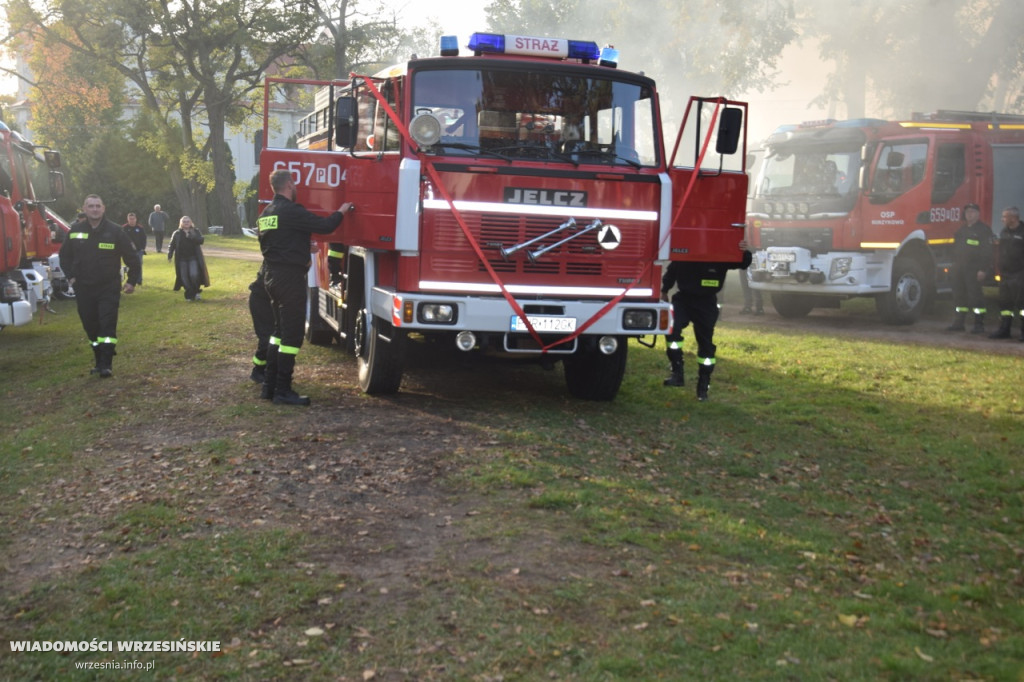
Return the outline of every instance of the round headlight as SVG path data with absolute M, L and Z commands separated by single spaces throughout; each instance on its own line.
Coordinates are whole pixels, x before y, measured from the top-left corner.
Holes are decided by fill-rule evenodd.
M 417 144 L 423 147 L 428 147 L 434 145 L 439 141 L 441 134 L 441 123 L 432 113 L 422 113 L 413 118 L 409 126 L 410 135 Z

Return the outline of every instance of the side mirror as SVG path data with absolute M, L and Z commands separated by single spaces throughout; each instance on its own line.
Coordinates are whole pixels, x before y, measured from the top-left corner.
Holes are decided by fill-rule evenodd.
M 339 97 L 336 102 L 335 113 L 335 142 L 337 146 L 350 149 L 354 147 L 356 133 L 358 129 L 356 118 L 357 110 L 355 97 Z
M 716 153 L 728 155 L 736 152 L 743 127 L 743 112 L 740 108 L 728 107 L 721 111 L 716 144 Z
M 52 198 L 57 199 L 64 196 L 65 192 L 64 174 L 60 171 L 49 171 L 49 177 L 50 189 Z
M 52 150 L 45 150 L 44 155 L 45 163 L 50 169 L 55 170 L 59 169 L 61 166 L 61 156 L 60 152 Z

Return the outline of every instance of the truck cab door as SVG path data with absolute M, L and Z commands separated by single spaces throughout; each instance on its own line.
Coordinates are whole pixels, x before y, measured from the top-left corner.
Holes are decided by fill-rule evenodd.
M 746 201 L 748 180 L 746 172 L 746 132 L 747 104 L 716 98 L 691 97 L 671 157 L 668 172 L 671 183 L 669 259 L 716 262 L 739 262 L 743 259 L 737 243 L 744 237 Z

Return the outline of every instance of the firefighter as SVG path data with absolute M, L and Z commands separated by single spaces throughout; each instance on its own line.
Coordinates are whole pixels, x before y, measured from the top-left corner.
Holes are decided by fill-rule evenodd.
M 1020 221 L 1020 209 L 1014 205 L 1003 210 L 1002 221 L 1004 228 L 999 235 L 998 250 L 998 261 L 1000 277 L 999 290 L 1000 316 L 1000 328 L 989 338 L 1000 339 L 1011 338 L 1011 328 L 1014 315 L 1021 317 L 1020 341 L 1024 342 L 1024 227 Z
M 741 240 L 737 246 L 744 252 L 740 263 L 727 263 L 677 261 L 670 263 L 663 276 L 661 289 L 663 301 L 669 301 L 669 292 L 674 286 L 678 288 L 672 298 L 674 322 L 671 332 L 666 338 L 667 347 L 666 354 L 670 363 L 670 376 L 662 382 L 667 386 L 684 386 L 682 339 L 682 332 L 692 321 L 697 345 L 697 359 L 699 364 L 696 394 L 699 401 L 707 401 L 710 381 L 716 362 L 716 346 L 713 342 L 714 329 L 719 316 L 717 294 L 724 286 L 727 269 L 746 269 L 751 263 L 752 255 L 747 249 L 747 241 Z
M 310 265 L 310 239 L 312 234 L 328 234 L 336 230 L 346 213 L 354 209 L 352 202 L 343 202 L 338 210 L 326 217 L 317 216 L 295 201 L 297 193 L 294 178 L 289 170 L 279 169 L 270 174 L 270 184 L 276 195 L 258 219 L 259 241 L 264 260 L 264 280 L 271 302 L 274 320 L 274 330 L 269 340 L 262 393 L 263 399 L 272 399 L 275 404 L 310 405 L 310 399 L 293 391 L 291 386 L 296 357 L 302 345 L 306 321 L 307 285 L 307 272 Z
M 274 318 L 270 298 L 267 292 L 264 280 L 264 269 L 262 264 L 254 280 L 249 286 L 249 308 L 254 332 L 257 338 L 257 347 L 252 359 L 253 367 L 249 378 L 260 385 L 264 383 L 269 341 L 274 329 Z
M 989 226 L 980 220 L 980 207 L 974 203 L 968 203 L 963 210 L 965 224 L 955 233 L 953 249 L 953 263 L 950 271 L 955 309 L 955 318 L 946 331 L 964 331 L 967 313 L 973 311 L 974 315 L 974 325 L 970 333 L 984 334 L 984 317 L 987 311 L 984 298 L 983 285 L 990 273 L 993 262 L 993 235 Z
M 127 280 L 123 287 L 124 293 L 131 294 L 141 278 L 141 264 L 139 255 L 131 239 L 119 225 L 105 218 L 105 207 L 99 195 L 92 194 L 86 197 L 83 207 L 85 218 L 74 223 L 60 250 L 60 262 L 70 284 L 75 287 L 77 308 L 83 327 L 92 346 L 95 364 L 91 372 L 105 378 L 112 377 L 112 360 L 117 342 L 118 311 L 121 291 L 121 261 L 128 267 Z

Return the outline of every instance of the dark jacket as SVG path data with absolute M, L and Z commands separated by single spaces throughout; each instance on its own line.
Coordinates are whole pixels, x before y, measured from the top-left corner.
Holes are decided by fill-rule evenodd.
M 132 241 L 137 251 L 145 251 L 147 244 L 147 236 L 145 230 L 141 224 L 136 223 L 136 225 L 132 226 L 126 223 L 122 227 L 122 228 Z
M 998 256 L 999 273 L 1005 275 L 1014 274 L 1024 271 L 1024 223 L 1018 225 L 1015 230 L 1003 229 L 999 237 Z
M 993 268 L 993 235 L 989 226 L 979 221 L 970 225 L 964 225 L 954 235 L 954 262 L 966 272 L 970 273 L 981 271 L 990 274 Z
M 121 261 L 129 268 L 127 283 L 135 285 L 141 281 L 141 260 L 130 238 L 119 225 L 103 217 L 94 229 L 87 219 L 73 223 L 60 250 L 61 267 L 68 279 L 74 279 L 75 288 L 108 285 L 120 286 L 121 278 Z
M 197 227 L 188 232 L 179 228 L 173 234 L 167 252 L 168 261 L 174 258 L 176 269 L 176 278 L 173 291 L 179 291 L 184 285 L 181 275 L 181 269 L 177 266 L 180 262 L 188 260 L 197 260 L 199 264 L 200 286 L 210 287 L 210 279 L 201 245 L 206 240 Z
M 265 262 L 269 265 L 292 265 L 308 267 L 310 263 L 310 239 L 312 234 L 330 234 L 342 223 L 343 215 L 337 211 L 326 217 L 317 216 L 301 205 L 281 195 L 275 195 L 272 201 L 264 210 L 257 222 L 259 230 L 259 242 Z
M 752 261 L 752 254 L 748 251 L 743 251 L 742 262 L 734 263 L 683 261 L 675 261 L 669 264 L 662 277 L 662 293 L 667 294 L 675 284 L 678 288 L 679 293 L 687 296 L 717 294 L 724 285 L 727 271 L 731 269 L 746 269 Z

